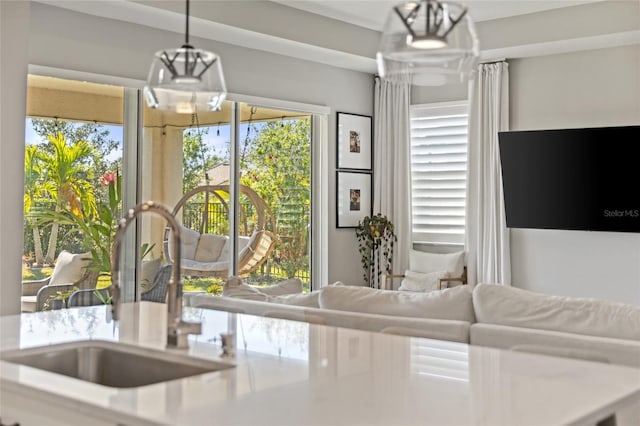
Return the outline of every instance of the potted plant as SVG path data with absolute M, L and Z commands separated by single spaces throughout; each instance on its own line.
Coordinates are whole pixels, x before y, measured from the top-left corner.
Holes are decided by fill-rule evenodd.
M 398 240 L 394 232 L 394 227 L 387 217 L 380 214 L 372 216 L 366 216 L 363 220 L 359 222 L 356 228 L 356 234 L 359 244 L 359 252 L 361 255 L 361 262 L 364 269 L 364 279 L 371 288 L 381 288 L 381 277 L 382 273 L 391 273 L 392 267 L 394 243 Z

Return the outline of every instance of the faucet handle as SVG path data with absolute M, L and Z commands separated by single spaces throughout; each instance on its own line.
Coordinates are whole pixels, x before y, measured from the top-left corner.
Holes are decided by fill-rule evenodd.
M 198 322 L 191 322 L 182 320 L 178 320 L 177 322 L 169 327 L 167 337 L 167 346 L 169 347 L 183 349 L 188 348 L 188 335 L 193 334 L 197 335 L 202 334 L 202 323 Z

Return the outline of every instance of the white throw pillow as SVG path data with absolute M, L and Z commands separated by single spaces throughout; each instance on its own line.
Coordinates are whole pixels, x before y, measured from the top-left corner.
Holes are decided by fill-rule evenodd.
M 464 269 L 464 252 L 461 252 L 445 254 L 421 252 L 422 251 L 411 250 L 409 257 L 409 269 L 416 272 L 429 273 L 444 271 L 449 272 L 451 277 L 457 277 L 462 276 Z
M 573 333 L 585 335 L 633 340 L 640 341 L 640 306 L 611 302 L 603 300 L 544 295 L 508 286 L 489 284 L 478 284 L 473 291 L 473 302 L 478 322 L 500 325 Z
M 319 299 L 321 291 L 315 291 L 307 293 L 291 294 L 276 296 L 269 297 L 268 300 L 270 302 L 291 305 L 319 308 Z
M 156 259 L 143 261 L 141 267 L 140 286 L 142 291 L 146 291 L 150 290 L 153 286 L 155 277 L 161 265 L 161 258 Z
M 319 303 L 321 308 L 405 317 L 457 320 L 471 322 L 475 320 L 471 295 L 471 291 L 467 285 L 424 293 L 391 291 L 372 289 L 367 287 L 345 286 L 326 286 L 320 293 Z
M 228 236 L 223 236 L 208 234 L 203 234 L 199 237 L 194 260 L 201 262 L 214 262 L 218 260 L 223 249 L 228 239 Z M 229 259 L 220 259 L 224 261 Z
M 63 284 L 72 284 L 78 281 L 83 277 L 86 268 L 89 264 L 91 260 L 91 254 L 89 253 L 72 254 L 67 251 L 62 251 L 57 258 L 56 263 L 49 282 L 49 285 Z
M 271 296 L 276 296 L 300 293 L 302 292 L 302 282 L 296 278 L 292 278 L 278 283 L 268 287 L 262 287 L 258 289 L 261 293 Z
M 429 273 L 423 273 L 407 270 L 405 273 L 405 277 L 402 281 L 398 290 L 403 291 L 425 292 L 430 291 L 439 290 L 440 280 L 448 277 L 450 272 L 444 271 L 440 271 Z
M 199 240 L 200 234 L 197 232 L 181 225 L 179 225 L 181 241 L 181 255 L 183 259 L 187 259 L 194 260 L 198 242 Z M 169 236 L 168 245 L 169 252 L 172 257 L 173 255 L 173 232 L 170 232 Z

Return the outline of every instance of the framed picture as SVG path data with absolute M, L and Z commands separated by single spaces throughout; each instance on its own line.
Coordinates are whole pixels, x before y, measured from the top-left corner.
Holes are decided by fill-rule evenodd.
M 368 116 L 338 112 L 337 115 L 337 168 L 343 169 L 372 170 L 372 117 Z
M 355 228 L 362 219 L 366 216 L 370 216 L 372 212 L 372 174 L 369 172 L 345 171 L 337 171 L 336 181 L 337 183 L 336 198 L 336 208 L 337 210 L 336 223 L 337 228 Z

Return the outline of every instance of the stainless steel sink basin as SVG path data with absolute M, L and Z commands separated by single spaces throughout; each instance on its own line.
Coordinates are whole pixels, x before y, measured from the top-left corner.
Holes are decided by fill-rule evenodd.
M 3 352 L 0 356 L 2 360 L 32 367 L 110 387 L 121 388 L 138 387 L 231 368 L 233 364 L 196 358 L 173 352 L 141 348 L 120 343 L 96 341 L 85 341 Z

